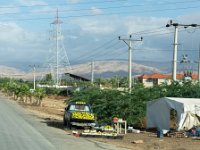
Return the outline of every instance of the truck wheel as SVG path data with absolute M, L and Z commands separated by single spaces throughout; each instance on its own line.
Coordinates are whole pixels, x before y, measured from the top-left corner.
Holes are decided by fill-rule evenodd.
M 67 126 L 67 122 L 64 116 L 63 119 L 63 123 L 64 127 Z
M 68 129 L 69 128 L 71 131 L 71 126 L 70 121 L 66 121 L 66 125 Z

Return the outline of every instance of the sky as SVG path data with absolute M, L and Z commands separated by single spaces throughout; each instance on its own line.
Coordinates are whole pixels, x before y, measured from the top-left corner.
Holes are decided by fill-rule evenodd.
M 61 29 L 63 36 L 59 42 L 63 49 L 60 53 L 63 57 L 66 52 L 71 64 L 90 61 L 105 60 L 116 60 L 120 59 L 127 60 L 128 56 L 128 47 L 122 40 L 118 40 L 118 35 L 122 38 L 129 38 L 129 35 L 132 35 L 132 39 L 138 40 L 142 35 L 143 41 L 133 42 L 133 61 L 162 61 L 171 62 L 173 57 L 173 50 L 174 26 L 166 28 L 166 24 L 171 20 L 180 24 L 190 24 L 194 23 L 200 25 L 200 0 L 164 0 L 160 1 L 156 0 L 55 0 L 0 0 L 0 65 L 22 66 L 27 67 L 33 64 L 46 64 L 55 50 L 56 41 L 52 39 L 52 35 L 55 25 L 51 23 L 55 20 L 57 10 L 60 20 L 62 20 Z M 200 39 L 200 27 L 193 28 L 191 27 L 185 28 L 180 26 L 178 37 L 178 60 L 181 60 L 183 54 L 187 54 L 189 59 L 194 62 L 198 60 L 198 54 Z

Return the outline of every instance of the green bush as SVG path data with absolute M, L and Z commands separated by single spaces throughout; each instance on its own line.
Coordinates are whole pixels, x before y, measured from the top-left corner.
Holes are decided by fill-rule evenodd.
M 69 99 L 72 101 L 84 101 L 92 105 L 95 114 L 97 115 L 98 121 L 101 125 L 102 123 L 108 124 L 112 122 L 113 117 L 117 117 L 122 118 L 127 120 L 128 124 L 132 124 L 132 125 L 140 123 L 144 120 L 146 112 L 146 102 L 148 101 L 157 99 L 161 97 L 187 97 L 200 98 L 200 88 L 199 83 L 193 83 L 190 81 L 184 81 L 180 82 L 172 82 L 170 85 L 164 84 L 150 88 L 145 88 L 139 84 L 135 86 L 131 93 L 114 90 L 102 90 L 94 88 L 90 89 L 86 89 L 82 91 L 73 93 L 73 96 Z

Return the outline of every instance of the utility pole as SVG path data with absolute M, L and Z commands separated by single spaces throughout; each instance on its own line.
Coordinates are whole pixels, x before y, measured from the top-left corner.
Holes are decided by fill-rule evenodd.
M 177 24 L 173 27 L 175 27 L 174 38 L 174 43 L 173 47 L 174 45 L 173 59 L 173 79 L 176 80 L 176 76 L 177 72 L 176 74 L 177 68 L 177 54 L 178 40 L 178 28 Z
M 198 67 L 198 80 L 200 84 L 200 42 L 199 45 L 199 54 Z
M 34 64 L 33 70 L 34 82 L 34 92 L 36 88 L 36 86 L 35 76 L 36 68 L 35 70 L 35 66 Z
M 58 8 L 57 10 L 56 23 L 55 22 L 56 26 L 56 84 L 58 87 L 59 83 L 59 72 L 58 61 L 59 63 L 58 56 L 58 52 L 59 48 L 58 45 L 59 47 L 58 42 L 58 24 L 62 22 L 59 22 L 58 15 Z
M 177 54 L 178 38 L 178 27 L 181 26 L 185 28 L 192 27 L 196 27 L 200 26 L 200 25 L 194 24 L 185 24 L 173 23 L 172 19 L 171 21 L 170 19 L 170 23 L 165 26 L 167 27 L 174 26 L 175 30 L 174 35 L 174 39 L 173 50 L 174 48 L 173 55 L 173 61 L 172 76 L 173 80 L 176 81 L 177 63 Z
M 91 83 L 93 86 L 94 80 L 94 61 L 92 61 L 91 64 Z
M 138 41 L 142 41 L 143 40 L 142 36 L 141 39 L 132 39 L 132 38 L 131 34 L 127 40 L 126 38 L 122 39 L 119 35 L 119 40 L 125 41 L 124 42 L 128 47 L 129 54 L 128 57 L 128 77 L 129 81 L 128 79 L 129 83 L 129 90 L 131 93 L 132 83 L 132 49 L 133 51 L 132 47 L 132 43 Z
M 33 88 L 35 92 L 36 86 L 36 79 L 35 78 L 36 68 L 35 63 L 32 67 L 31 65 L 29 66 L 33 68 L 33 79 L 34 85 Z

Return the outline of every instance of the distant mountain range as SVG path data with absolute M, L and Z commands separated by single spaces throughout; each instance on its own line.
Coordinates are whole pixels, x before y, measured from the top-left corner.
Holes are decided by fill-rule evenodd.
M 95 61 L 94 70 L 94 72 L 95 78 L 99 77 L 106 78 L 114 76 L 127 76 L 128 72 L 128 62 L 124 60 L 107 60 L 103 61 Z M 135 61 L 132 65 L 132 71 L 133 75 L 147 74 L 152 73 L 170 73 L 171 71 L 171 62 L 161 62 L 141 61 Z M 7 76 L 17 78 L 28 79 L 32 79 L 33 77 L 33 73 L 31 68 L 26 65 L 23 65 L 27 67 L 21 67 L 13 65 L 8 65 L 13 67 L 4 66 L 0 66 L 0 75 L 3 76 Z M 80 75 L 87 78 L 90 78 L 91 74 L 91 62 L 85 62 L 87 63 L 83 63 L 72 65 L 71 66 L 72 70 L 68 72 L 70 73 Z M 45 71 L 38 71 L 36 74 L 37 77 L 41 76 L 45 74 Z M 182 67 L 178 65 L 178 71 L 181 71 Z M 65 71 L 61 71 L 61 73 L 66 73 Z M 29 68 L 29 71 L 27 71 L 27 68 Z M 40 70 L 42 69 L 37 69 Z
M 22 77 L 25 73 L 25 72 L 19 69 L 11 67 L 5 66 L 0 65 L 0 76 L 3 77 L 8 77 L 12 78 L 19 77 L 19 79 L 21 75 Z
M 112 60 L 108 61 L 95 61 L 94 64 L 94 71 L 95 77 L 104 77 L 121 76 L 127 76 L 128 70 L 128 65 L 127 61 L 117 61 Z M 154 67 L 151 67 L 139 64 L 133 63 L 132 66 L 132 71 L 133 75 L 137 75 L 142 74 L 159 72 L 163 72 L 163 71 Z M 91 63 L 83 63 L 85 64 L 80 64 L 74 65 L 73 64 L 71 73 L 81 75 L 86 77 L 90 77 L 91 71 Z

